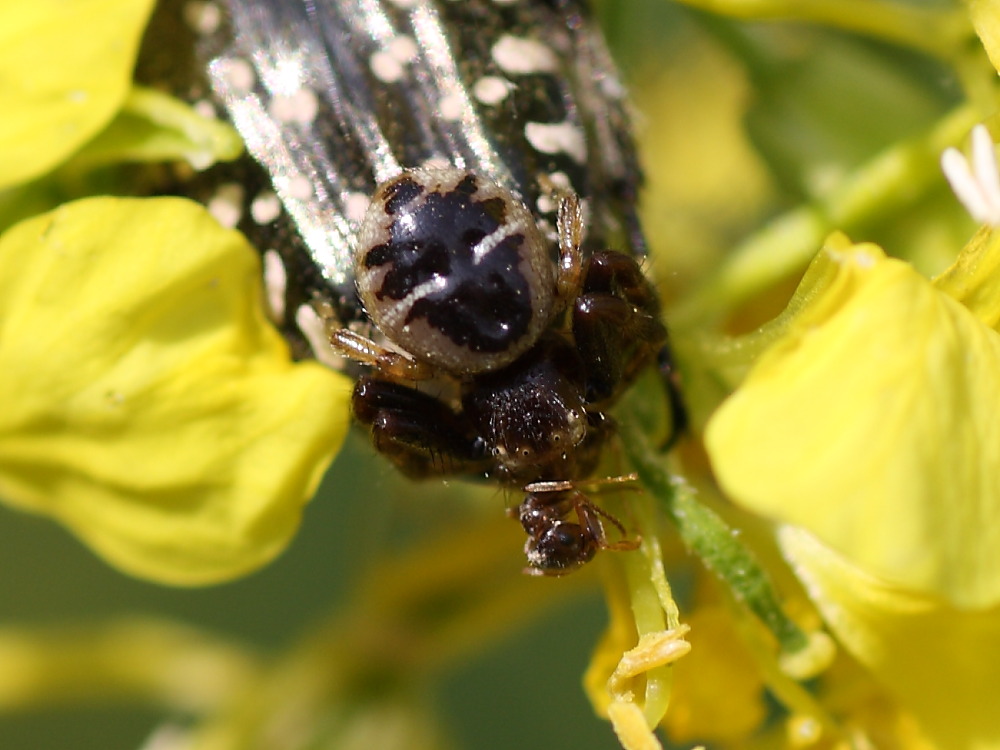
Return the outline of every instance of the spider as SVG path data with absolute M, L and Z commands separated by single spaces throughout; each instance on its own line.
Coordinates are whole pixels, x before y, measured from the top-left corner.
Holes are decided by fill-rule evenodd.
M 559 198 L 557 260 L 531 213 L 515 195 L 479 174 L 455 168 L 406 170 L 377 188 L 359 233 L 354 258 L 358 292 L 366 312 L 385 342 L 378 342 L 342 327 L 330 332 L 334 350 L 371 370 L 357 380 L 352 399 L 353 414 L 370 429 L 374 447 L 408 476 L 418 478 L 459 474 L 484 476 L 527 493 L 515 513 L 528 536 L 525 548 L 529 574 L 558 576 L 582 566 L 601 549 L 634 549 L 635 540 L 609 541 L 601 519 L 609 520 L 624 535 L 623 526 L 580 491 L 578 484 L 594 472 L 603 449 L 615 432 L 608 410 L 640 371 L 658 359 L 669 376 L 669 361 L 658 296 L 633 257 L 610 249 L 583 254 L 584 213 L 579 199 L 568 191 Z M 684 420 L 672 387 L 676 432 Z

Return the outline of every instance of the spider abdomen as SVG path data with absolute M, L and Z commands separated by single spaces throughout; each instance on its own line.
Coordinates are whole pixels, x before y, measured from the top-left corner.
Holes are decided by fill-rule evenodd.
M 515 360 L 535 342 L 550 322 L 555 294 L 555 266 L 548 243 L 539 230 L 533 216 L 512 193 L 480 175 L 453 168 L 408 170 L 381 185 L 374 195 L 358 236 L 355 259 L 358 289 L 367 314 L 385 336 L 414 357 L 459 375 L 495 370 Z

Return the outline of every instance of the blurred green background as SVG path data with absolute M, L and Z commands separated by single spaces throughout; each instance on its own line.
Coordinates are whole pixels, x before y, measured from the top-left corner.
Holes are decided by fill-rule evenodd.
M 47 521 L 3 510 L 0 525 L 0 623 L 23 625 L 97 623 L 106 618 L 137 613 L 178 619 L 265 649 L 279 651 L 343 600 L 365 565 L 391 546 L 392 526 L 408 525 L 413 534 L 430 525 L 462 527 L 460 489 L 451 497 L 418 497 L 373 454 L 360 435 L 353 435 L 327 477 L 320 492 L 307 509 L 300 532 L 287 552 L 271 566 L 236 583 L 203 589 L 171 589 L 129 579 L 103 564 L 60 528 Z M 606 618 L 597 591 L 572 599 L 442 676 L 429 703 L 438 705 L 457 747 L 474 748 L 614 747 L 611 727 L 595 718 L 580 687 L 580 679 Z M 139 747 L 166 716 L 140 706 L 95 706 L 0 715 L 0 747 L 100 749 Z M 518 539 L 512 535 L 511 568 L 522 565 Z M 503 512 L 503 497 L 483 492 L 498 514 Z M 448 490 L 428 487 L 435 494 L 449 495 Z

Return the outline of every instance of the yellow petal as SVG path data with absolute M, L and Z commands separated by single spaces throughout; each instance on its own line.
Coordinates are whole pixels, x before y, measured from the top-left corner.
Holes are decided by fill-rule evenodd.
M 949 296 L 938 291 L 906 263 L 886 258 L 875 246 L 853 246 L 836 236 L 817 258 L 795 303 L 805 306 L 783 337 L 761 356 L 740 388 L 717 411 L 706 430 L 706 443 L 718 480 L 732 499 L 757 513 L 805 528 L 866 571 L 918 593 L 939 596 L 961 607 L 989 607 L 1000 599 L 1000 337 Z
M 111 121 L 129 89 L 137 49 L 153 0 L 32 0 L 28 2 L 5 2 L 0 7 L 0 181 L 1 188 L 41 175 L 65 159 Z
M 942 750 L 988 750 L 1000 747 L 1000 714 L 996 711 L 1000 680 L 1000 606 L 974 612 L 959 610 L 940 599 L 901 590 L 860 570 L 803 530 L 785 527 L 779 533 L 782 550 L 791 561 L 832 630 L 862 664 L 869 668 L 911 715 L 930 744 Z
M 745 642 L 734 625 L 731 611 L 721 606 L 710 605 L 699 608 L 689 615 L 691 654 L 677 663 L 671 707 L 663 722 L 672 742 L 681 747 L 699 740 L 716 742 L 720 744 L 733 743 L 750 736 L 760 727 L 766 716 L 763 682 L 756 663 L 748 651 Z
M 346 429 L 349 382 L 315 363 L 291 364 L 285 344 L 262 315 L 258 258 L 239 233 L 220 228 L 202 207 L 184 199 L 97 199 L 80 201 L 19 224 L 0 237 L 0 392 L 6 402 L 0 412 L 0 497 L 13 504 L 57 518 L 113 564 L 133 574 L 175 584 L 201 584 L 231 578 L 269 561 L 286 545 Z
M 995 330 L 1000 330 L 1000 232 L 985 226 L 972 239 L 962 251 L 954 264 L 933 281 L 935 288 L 959 301 L 987 326 Z
M 1000 6 L 996 0 L 969 0 L 968 4 L 974 27 L 994 67 L 1000 72 Z

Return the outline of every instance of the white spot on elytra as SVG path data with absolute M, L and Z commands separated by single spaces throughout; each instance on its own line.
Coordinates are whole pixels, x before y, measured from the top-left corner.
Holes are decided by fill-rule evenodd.
M 492 57 L 499 67 L 508 73 L 515 75 L 537 73 L 552 72 L 558 68 L 558 61 L 552 50 L 547 46 L 539 41 L 510 35 L 503 35 L 493 46 L 491 52 Z
M 225 83 L 237 93 L 247 94 L 252 91 L 256 81 L 256 77 L 252 67 L 248 61 L 242 58 L 229 58 L 218 61 L 218 68 Z
M 390 53 L 387 51 L 380 51 L 372 54 L 369 61 L 371 69 L 375 76 L 384 83 L 392 83 L 397 81 L 402 77 L 404 70 L 403 64 Z
M 537 200 L 536 205 L 539 212 L 544 214 L 555 212 L 557 207 L 555 202 L 551 196 L 542 193 Z
M 415 7 L 417 3 L 417 0 L 391 0 L 392 4 L 402 9 L 409 9 Z
M 341 369 L 343 364 L 342 358 L 336 354 L 330 345 L 327 328 L 323 321 L 313 308 L 308 305 L 302 305 L 297 308 L 295 315 L 295 322 L 299 329 L 307 340 L 318 361 L 334 369 Z
M 216 192 L 208 202 L 207 207 L 210 214 L 223 226 L 229 228 L 235 227 L 242 217 L 244 197 L 245 193 L 243 187 L 236 183 L 226 183 L 219 186 Z
M 318 101 L 314 92 L 306 88 L 301 88 L 291 93 L 275 95 L 268 105 L 268 111 L 278 122 L 308 124 L 314 120 L 318 111 Z
M 276 94 L 291 95 L 300 90 L 307 87 L 310 79 L 310 75 L 306 68 L 302 55 L 288 55 L 275 61 L 274 65 L 267 73 L 266 84 L 269 89 Z
M 206 99 L 201 99 L 193 104 L 193 108 L 198 115 L 208 119 L 213 119 L 217 117 L 217 113 L 215 107 L 212 102 Z
M 411 36 L 405 35 L 398 35 L 391 40 L 388 45 L 387 50 L 393 57 L 401 63 L 405 64 L 414 60 L 418 53 L 418 48 L 416 42 Z
M 313 195 L 313 187 L 311 182 L 306 176 L 299 174 L 294 174 L 287 177 L 286 186 L 290 197 L 299 200 L 309 200 Z
M 204 151 L 192 151 L 186 155 L 188 164 L 196 171 L 202 171 L 213 165 L 215 161 L 211 153 Z
M 403 76 L 406 65 L 416 58 L 419 50 L 414 39 L 407 35 L 397 35 L 390 40 L 386 48 L 372 54 L 369 61 L 372 72 L 380 80 L 386 83 L 391 83 L 397 81 Z
M 571 187 L 568 175 L 565 172 L 559 171 L 548 174 L 548 178 L 553 186 L 567 191 Z
M 285 314 L 285 298 L 287 287 L 287 274 L 280 256 L 275 250 L 269 249 L 263 255 L 263 271 L 267 305 L 271 316 L 274 321 L 279 323 L 283 321 Z
M 461 119 L 463 111 L 464 100 L 460 93 L 456 92 L 451 92 L 441 97 L 439 101 L 439 114 L 442 119 L 446 121 L 457 121 Z
M 525 127 L 525 137 L 534 148 L 540 152 L 550 154 L 562 152 L 567 154 L 578 163 L 583 163 L 586 159 L 586 145 L 583 133 L 580 128 L 570 122 L 554 123 L 548 123 L 528 122 Z
M 359 192 L 354 192 L 347 195 L 344 202 L 344 209 L 346 217 L 353 222 L 359 223 L 363 221 L 370 202 L 368 196 Z
M 220 8 L 213 2 L 206 2 L 199 0 L 190 0 L 183 9 L 183 17 L 189 28 L 201 35 L 208 35 L 216 32 L 221 24 L 222 16 Z
M 498 104 L 506 98 L 513 86 L 510 82 L 501 77 L 495 76 L 485 76 L 477 81 L 473 87 L 473 94 L 477 100 L 486 105 L 494 105 Z
M 280 216 L 281 208 L 280 200 L 277 195 L 271 191 L 263 191 L 256 196 L 252 202 L 250 208 L 251 216 L 256 224 L 263 225 L 271 223 Z

